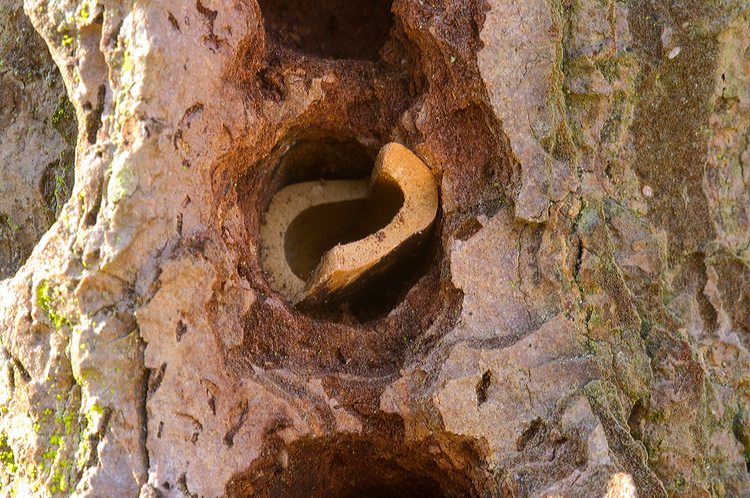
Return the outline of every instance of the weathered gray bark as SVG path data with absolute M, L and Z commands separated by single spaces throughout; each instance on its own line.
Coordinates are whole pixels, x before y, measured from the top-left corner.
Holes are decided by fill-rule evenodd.
M 86 2 L 27 0 L 23 7 L 58 67 L 78 122 L 74 186 L 65 176 L 73 123 L 53 70 L 18 3 L 3 0 L 0 35 L 0 208 L 6 209 L 0 259 L 0 338 L 2 345 L 0 440 L 3 496 L 456 496 L 702 496 L 750 496 L 750 419 L 748 382 L 750 335 L 750 16 L 746 2 L 477 0 L 307 1 Z M 394 140 L 414 150 L 440 180 L 441 209 L 432 240 L 402 271 L 342 303 L 312 311 L 296 310 L 271 288 L 259 260 L 258 230 L 271 195 L 289 182 L 335 177 L 366 177 L 377 149 Z

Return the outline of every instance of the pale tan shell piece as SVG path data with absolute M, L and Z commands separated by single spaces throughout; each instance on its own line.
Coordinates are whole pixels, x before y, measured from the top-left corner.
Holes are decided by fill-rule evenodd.
M 325 302 L 330 296 L 347 292 L 347 287 L 362 283 L 370 275 L 380 271 L 397 257 L 400 251 L 409 250 L 407 242 L 419 239 L 430 228 L 436 217 L 439 203 L 438 189 L 432 172 L 420 159 L 404 146 L 390 142 L 380 150 L 368 185 L 366 181 L 346 181 L 310 182 L 292 185 L 279 191 L 272 200 L 266 215 L 266 224 L 261 227 L 261 262 L 268 275 L 270 285 L 294 304 L 305 306 L 316 306 Z M 396 185 L 403 195 L 403 203 L 397 213 L 385 227 L 359 240 L 345 244 L 337 245 L 324 254 L 318 265 L 305 282 L 290 267 L 285 255 L 284 242 L 286 231 L 299 214 L 315 205 L 365 198 L 378 183 Z
M 305 282 L 293 272 L 286 258 L 285 237 L 291 223 L 303 212 L 312 207 L 323 204 L 366 198 L 368 194 L 368 180 L 352 180 L 350 181 L 318 181 L 293 184 L 278 191 L 274 196 L 265 215 L 265 223 L 260 226 L 261 250 L 260 254 L 261 266 L 264 268 L 269 285 L 287 299 L 293 301 L 304 292 Z

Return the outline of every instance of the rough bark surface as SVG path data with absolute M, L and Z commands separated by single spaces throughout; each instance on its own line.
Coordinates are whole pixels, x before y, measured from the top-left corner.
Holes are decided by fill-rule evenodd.
M 750 353 L 750 11 L 744 1 L 558 0 L 374 0 L 197 0 L 193 2 L 38 0 L 0 2 L 0 340 L 0 454 L 2 496 L 279 497 L 627 497 L 750 497 Z M 394 140 L 414 151 L 439 179 L 441 208 L 431 240 L 395 274 L 345 302 L 310 311 L 297 310 L 268 287 L 259 259 L 258 230 L 272 194 L 292 182 L 367 177 L 379 147 Z

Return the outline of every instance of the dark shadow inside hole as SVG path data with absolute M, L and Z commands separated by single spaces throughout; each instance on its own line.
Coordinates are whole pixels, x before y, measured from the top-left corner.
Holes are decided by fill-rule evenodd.
M 398 480 L 388 483 L 376 484 L 359 488 L 352 489 L 349 493 L 341 495 L 341 498 L 437 498 L 441 498 L 445 496 L 438 484 L 426 479 L 415 479 L 409 476 L 405 476 Z
M 399 258 L 388 270 L 368 283 L 366 287 L 357 289 L 344 305 L 353 316 L 362 323 L 380 318 L 386 315 L 399 304 L 406 294 L 428 271 L 432 271 L 432 265 L 436 264 L 439 247 L 439 242 L 431 230 L 420 239 L 409 241 L 411 248 L 399 254 Z M 335 301 L 331 306 L 335 306 Z
M 402 206 L 404 200 L 403 193 L 396 185 L 377 182 L 368 198 L 317 205 L 302 212 L 292 221 L 285 235 L 284 245 L 286 259 L 292 271 L 303 280 L 308 278 L 326 252 L 338 244 L 345 244 L 365 238 L 387 226 Z
M 391 0 L 371 0 L 367 1 L 347 0 L 259 0 L 269 38 L 276 39 L 282 44 L 305 53 L 325 58 L 371 60 L 376 61 L 380 50 L 388 39 L 393 19 L 391 12 Z
M 363 179 L 368 177 L 374 165 L 374 158 L 377 151 L 369 153 L 367 149 L 358 142 L 351 140 L 341 140 L 328 137 L 317 140 L 305 139 L 298 140 L 282 155 L 274 169 L 271 189 L 275 192 L 288 185 L 310 181 L 327 180 L 340 180 Z

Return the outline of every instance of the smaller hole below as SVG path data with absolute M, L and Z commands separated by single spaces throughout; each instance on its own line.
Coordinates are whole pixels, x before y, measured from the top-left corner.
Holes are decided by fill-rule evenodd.
M 282 449 L 278 455 L 270 455 L 257 461 L 249 472 L 242 476 L 235 476 L 227 490 L 227 497 L 236 498 L 249 496 L 283 498 L 443 498 L 447 496 L 477 496 L 477 490 L 468 475 L 454 468 L 442 468 L 438 464 L 439 458 L 423 449 L 411 448 L 398 441 L 366 436 L 334 436 L 320 440 L 302 440 Z M 285 469 L 278 464 L 281 459 L 289 461 Z

